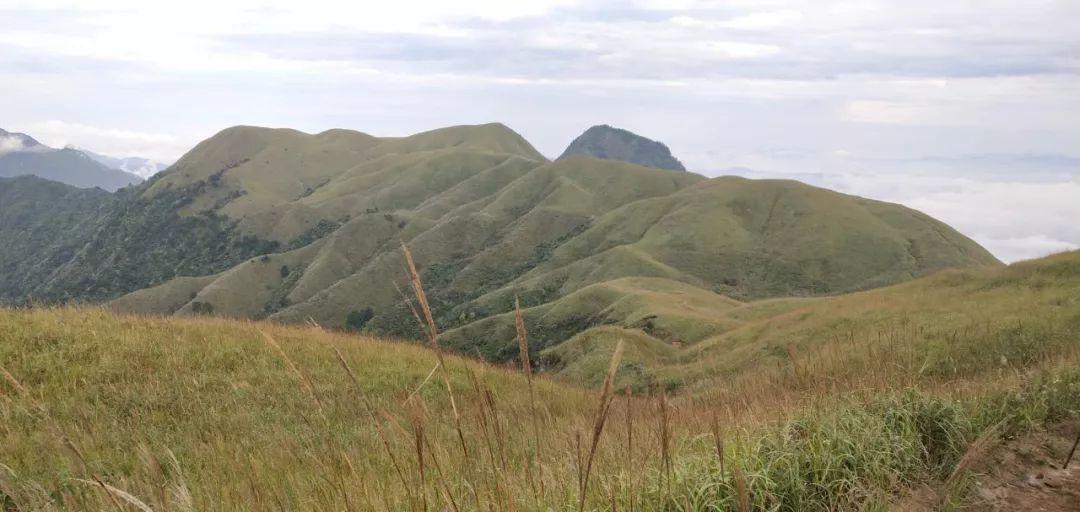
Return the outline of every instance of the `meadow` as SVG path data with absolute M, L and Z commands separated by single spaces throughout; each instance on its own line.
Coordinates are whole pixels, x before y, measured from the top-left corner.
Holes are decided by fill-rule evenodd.
M 552 377 L 520 362 L 496 365 L 442 350 L 437 344 L 378 339 L 321 328 L 222 318 L 123 315 L 96 308 L 0 309 L 0 510 L 413 510 L 769 510 L 888 510 L 915 488 L 933 489 L 937 508 L 960 510 L 975 503 L 972 472 L 997 443 L 1073 419 L 1080 408 L 1080 316 L 1077 312 L 1080 254 L 1072 253 L 1003 268 L 948 272 L 886 289 L 788 304 L 762 303 L 731 313 L 770 322 L 769 332 L 704 339 L 682 351 L 706 350 L 707 357 L 680 356 L 653 363 L 623 328 L 596 343 L 580 373 Z M 685 372 L 678 387 L 640 385 L 643 372 Z M 432 336 L 421 294 L 415 315 Z M 528 337 L 528 317 L 521 317 L 522 334 Z

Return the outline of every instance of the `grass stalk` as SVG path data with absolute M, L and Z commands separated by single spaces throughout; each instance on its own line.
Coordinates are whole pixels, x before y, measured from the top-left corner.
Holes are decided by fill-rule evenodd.
M 584 510 L 590 475 L 599 443 L 610 408 L 612 392 L 612 388 L 624 348 L 624 340 L 619 340 L 612 355 L 606 375 L 600 393 L 594 418 L 589 449 L 587 453 L 582 474 L 580 480 L 578 511 L 580 512 Z
M 534 448 L 533 461 L 537 471 L 537 478 L 540 495 L 544 495 L 544 483 L 542 462 L 538 412 L 532 375 L 532 367 L 525 323 L 518 297 L 515 297 L 515 325 L 521 363 L 523 372 L 526 376 L 530 406 Z

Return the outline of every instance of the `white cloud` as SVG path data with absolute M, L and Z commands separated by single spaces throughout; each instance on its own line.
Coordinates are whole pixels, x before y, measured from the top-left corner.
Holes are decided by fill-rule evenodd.
M 16 136 L 11 135 L 5 136 L 0 135 L 0 157 L 8 153 L 21 151 L 25 148 L 22 139 Z
M 1019 238 L 998 239 L 977 235 L 973 238 L 1003 261 L 1012 262 L 1037 258 L 1072 250 L 1080 249 L 1080 244 L 1056 239 L 1043 235 L 1032 235 Z
M 707 41 L 704 46 L 707 51 L 724 57 L 736 59 L 747 59 L 764 57 L 777 54 L 781 52 L 781 48 L 774 45 L 749 43 L 734 41 Z
M 191 147 L 190 142 L 179 140 L 176 136 L 159 133 L 151 133 L 93 126 L 56 120 L 32 123 L 24 130 L 47 145 L 55 147 L 75 146 L 88 149 L 97 153 L 119 157 L 138 156 L 168 162 L 172 162 Z
M 802 12 L 798 10 L 792 10 L 781 10 L 754 12 L 749 14 L 720 22 L 720 26 L 730 28 L 746 30 L 756 30 L 780 28 L 794 25 L 803 18 Z
M 43 146 L 28 145 L 24 139 L 18 135 L 14 134 L 0 135 L 0 157 L 10 153 L 25 152 L 34 152 L 47 151 L 50 149 Z
M 699 170 L 741 166 L 915 206 L 984 241 L 1005 260 L 1058 244 L 1080 244 L 1080 234 L 1069 227 L 1080 214 L 1071 203 L 1080 170 L 1023 168 L 975 160 L 961 164 L 948 159 L 986 153 L 1076 155 L 1080 113 L 1079 3 L 1055 0 L 955 2 L 928 0 L 760 0 L 498 1 L 494 0 L 365 2 L 258 0 L 164 3 L 139 0 L 0 0 L 0 125 L 25 131 L 56 147 L 72 144 L 106 154 L 171 159 L 221 128 L 238 123 L 296 127 L 311 132 L 338 126 L 381 134 L 402 134 L 451 124 L 502 121 L 519 130 L 546 154 L 558 155 L 579 129 L 598 123 L 621 125 L 666 142 L 686 164 Z M 941 162 L 918 161 L 924 155 L 942 156 Z

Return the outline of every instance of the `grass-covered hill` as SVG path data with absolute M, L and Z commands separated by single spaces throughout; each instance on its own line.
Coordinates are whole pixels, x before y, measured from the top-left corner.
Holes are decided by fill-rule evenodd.
M 542 358 L 552 371 L 579 382 L 596 383 L 603 379 L 604 364 L 618 340 L 624 340 L 635 370 L 624 375 L 621 384 L 643 389 L 654 387 L 689 390 L 721 389 L 732 396 L 760 389 L 757 381 L 744 381 L 742 375 L 772 374 L 776 378 L 806 379 L 799 386 L 810 388 L 842 386 L 852 380 L 865 380 L 870 369 L 864 363 L 871 359 L 883 365 L 877 378 L 887 381 L 898 378 L 932 382 L 989 371 L 1041 363 L 1073 349 L 1080 340 L 1080 251 L 1001 267 L 946 271 L 913 281 L 878 289 L 829 297 L 761 300 L 736 305 L 720 302 L 703 302 L 699 296 L 685 290 L 671 291 L 669 296 L 648 299 L 657 306 L 642 309 L 639 302 L 617 303 L 598 312 L 599 324 L 544 352 Z M 546 324 L 574 317 L 575 306 L 569 301 L 560 308 L 524 311 L 534 331 L 542 332 Z
M 517 296 L 529 311 L 560 310 L 558 303 L 600 291 L 636 297 L 656 286 L 666 289 L 692 288 L 704 301 L 722 303 L 776 297 L 827 295 L 887 285 L 949 268 L 1000 264 L 988 252 L 944 224 L 912 210 L 787 181 L 708 178 L 580 155 L 548 162 L 519 135 L 501 124 L 449 127 L 406 137 L 381 138 L 342 129 L 313 134 L 284 129 L 234 126 L 201 143 L 171 167 L 143 185 L 122 191 L 92 221 L 97 226 L 73 254 L 49 255 L 50 264 L 19 277 L 23 284 L 9 295 L 44 300 L 110 300 L 116 310 L 174 314 L 203 313 L 350 328 L 378 334 L 414 337 L 421 335 L 402 296 L 401 242 L 411 247 L 430 295 L 435 318 L 453 346 L 497 359 L 512 358 L 514 344 L 500 326 Z M 547 314 L 557 322 L 536 333 L 537 349 L 558 343 L 603 320 L 579 308 L 573 319 Z M 0 248 L 26 260 L 34 252 L 19 248 Z M 658 280 L 637 291 L 643 277 Z M 659 313 L 644 305 L 639 317 Z
M 529 307 L 544 305 L 595 284 L 628 277 L 661 278 L 740 299 L 837 293 L 898 282 L 949 267 L 995 264 L 996 260 L 973 242 L 933 219 L 901 207 L 835 193 L 794 182 L 760 181 L 672 173 L 621 162 L 577 156 L 549 163 L 513 131 L 497 124 L 443 129 L 403 138 L 382 139 L 340 129 L 316 135 L 248 127 L 232 128 L 199 145 L 141 194 L 144 200 L 187 187 L 200 187 L 180 214 L 212 211 L 236 224 L 237 233 L 278 244 L 278 249 L 210 277 L 177 279 L 113 301 L 117 309 L 187 314 L 198 309 L 226 315 L 364 328 L 377 333 L 416 336 L 410 314 L 402 299 L 401 240 L 410 244 L 429 290 L 441 328 L 466 328 L 486 318 L 507 312 L 516 295 Z M 513 345 L 499 338 L 485 354 L 504 359 Z
M 662 302 L 665 307 L 652 324 L 682 335 L 695 355 L 661 369 L 684 372 L 689 381 L 675 395 L 665 397 L 660 386 L 628 393 L 645 368 L 664 356 L 679 361 L 669 346 L 652 349 L 650 329 L 610 325 L 587 331 L 556 350 L 583 352 L 557 379 L 520 372 L 447 355 L 443 370 L 434 351 L 415 345 L 304 326 L 204 317 L 125 316 L 98 309 L 0 310 L 0 503 L 6 510 L 613 510 L 908 510 L 914 495 L 930 510 L 983 510 L 994 493 L 980 492 L 971 473 L 996 462 L 999 444 L 1063 424 L 1072 436 L 1080 406 L 1080 252 L 1000 268 L 947 272 L 888 288 L 833 297 L 736 303 L 675 283 L 629 278 L 582 289 L 614 319 L 641 325 L 641 303 Z M 1025 463 L 1049 476 L 1065 457 L 1070 443 L 1056 443 Z M 614 368 L 612 392 L 573 383 L 594 379 L 595 367 Z M 687 334 L 682 318 L 709 319 L 708 328 L 725 335 Z M 612 367 L 607 333 L 617 333 L 624 346 Z M 1038 496 L 1067 498 L 1069 490 L 1046 487 Z M 527 313 L 523 322 L 530 333 L 542 320 Z

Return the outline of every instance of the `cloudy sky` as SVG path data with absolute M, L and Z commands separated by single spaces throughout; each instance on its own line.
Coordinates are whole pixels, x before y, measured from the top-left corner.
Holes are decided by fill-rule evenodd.
M 1073 0 L 804 0 L 450 1 L 185 1 L 161 5 L 143 0 L 0 0 L 0 128 L 25 132 L 52 146 L 74 144 L 112 155 L 175 159 L 198 141 L 229 125 L 246 124 L 292 127 L 312 132 L 340 126 L 379 135 L 402 135 L 446 125 L 501 121 L 517 130 L 549 156 L 556 157 L 573 137 L 592 124 L 609 123 L 664 141 L 693 170 L 709 175 L 737 173 L 755 177 L 790 177 L 848 192 L 908 204 L 946 221 L 1009 261 L 1080 247 L 1080 2 Z

